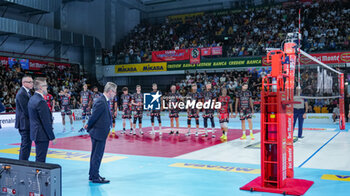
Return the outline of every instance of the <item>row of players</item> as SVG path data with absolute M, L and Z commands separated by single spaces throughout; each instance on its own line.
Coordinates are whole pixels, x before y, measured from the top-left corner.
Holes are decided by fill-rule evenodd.
M 197 85 L 193 84 L 191 87 L 191 92 L 188 93 L 186 97 L 182 97 L 177 91 L 174 85 L 170 87 L 170 92 L 165 99 L 168 104 L 174 103 L 188 99 L 203 103 L 209 101 L 214 105 L 216 101 L 221 102 L 221 107 L 217 111 L 217 116 L 219 120 L 223 134 L 221 137 L 222 140 L 227 140 L 227 136 L 229 117 L 234 118 L 239 114 L 242 125 L 243 134 L 241 138 L 242 140 L 246 140 L 246 133 L 245 120 L 248 121 L 251 140 L 254 140 L 254 136 L 252 130 L 252 123 L 251 119 L 254 112 L 251 92 L 248 89 L 248 84 L 244 83 L 242 86 L 242 90 L 237 93 L 235 104 L 235 114 L 233 113 L 232 104 L 233 100 L 227 95 L 227 89 L 223 88 L 222 87 L 220 95 L 216 95 L 212 90 L 211 84 L 207 84 L 205 90 L 201 93 L 197 92 Z M 136 126 L 138 121 L 139 134 L 143 134 L 142 128 L 142 124 L 144 97 L 141 91 L 141 85 L 136 85 L 136 93 L 132 94 L 129 94 L 127 86 L 122 89 L 123 93 L 120 98 L 121 99 L 122 109 L 123 129 L 122 134 L 126 134 L 126 120 L 129 119 L 130 125 L 130 134 L 136 135 Z M 93 92 L 89 91 L 86 84 L 85 84 L 80 94 L 81 100 L 80 99 L 81 105 L 83 121 L 83 127 L 84 127 L 87 117 L 91 116 L 91 109 L 93 104 L 102 94 L 97 91 L 99 90 L 95 87 Z M 60 94 L 62 122 L 65 127 L 65 115 L 67 114 L 70 119 L 70 123 L 73 124 L 72 113 L 69 103 L 70 103 L 70 95 L 67 88 Z M 214 109 L 203 109 L 203 116 L 205 132 L 205 137 L 208 136 L 209 131 L 212 133 L 212 137 L 215 137 Z M 180 110 L 177 108 L 169 108 L 169 116 L 171 124 L 171 130 L 169 134 L 179 134 L 179 114 Z M 195 135 L 198 136 L 199 122 L 199 115 L 200 109 L 193 108 L 187 110 L 188 117 L 187 121 L 188 129 L 187 135 L 191 135 L 191 120 L 195 118 L 196 126 L 196 130 Z M 155 130 L 154 126 L 155 118 L 158 120 L 159 134 L 161 135 L 162 125 L 160 112 L 164 109 L 162 103 L 160 110 L 152 109 L 148 115 L 150 115 L 152 130 L 151 134 L 154 134 Z M 118 99 L 117 96 L 109 102 L 111 113 L 113 117 L 113 123 L 112 134 L 115 134 L 115 120 L 117 116 L 118 108 Z M 151 94 L 163 95 L 157 88 L 157 84 L 153 84 Z M 208 119 L 211 123 L 211 130 L 208 130 Z M 52 110 L 50 99 L 47 99 L 49 106 Z M 174 125 L 174 119 L 176 123 L 176 128 Z M 83 128 L 79 131 L 84 131 Z M 161 98 L 161 104 L 163 99 Z

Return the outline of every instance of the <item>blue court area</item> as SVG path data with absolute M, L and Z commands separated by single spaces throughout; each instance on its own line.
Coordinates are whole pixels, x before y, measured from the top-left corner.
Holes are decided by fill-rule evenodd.
M 62 188 L 64 196 L 88 195 L 95 196 L 109 195 L 113 196 L 120 195 L 134 196 L 139 195 L 172 195 L 176 196 L 185 195 L 197 196 L 210 195 L 276 195 L 276 194 L 241 191 L 239 188 L 260 175 L 260 149 L 244 148 L 250 144 L 260 142 L 260 134 L 256 133 L 256 141 L 241 141 L 237 139 L 219 144 L 203 149 L 172 158 L 106 153 L 100 170 L 100 174 L 110 180 L 111 184 L 93 184 L 88 181 L 89 159 L 90 151 L 85 151 L 50 148 L 47 162 L 60 164 L 62 166 L 63 180 Z M 306 124 L 305 127 L 310 129 L 304 131 L 305 139 L 295 142 L 295 178 L 311 180 L 315 183 L 306 194 L 311 196 L 330 195 L 348 195 L 350 185 L 350 169 L 348 153 L 350 149 L 350 137 L 348 131 L 339 131 L 338 125 L 312 124 Z M 2 128 L 0 132 L 0 157 L 18 159 L 18 145 L 13 145 L 20 142 L 19 133 L 13 128 Z M 62 125 L 54 124 L 56 138 L 67 138 L 73 136 L 81 135 L 78 131 L 82 125 L 80 121 L 74 121 L 74 131 L 70 131 L 70 125 L 66 125 L 66 132 L 62 132 Z M 229 128 L 240 129 L 240 123 L 237 119 L 229 123 Z M 163 127 L 171 126 L 169 120 L 163 117 Z M 116 130 L 121 130 L 121 120 L 117 119 Z M 150 120 L 144 120 L 144 127 L 150 127 Z M 186 120 L 181 120 L 180 127 L 187 127 Z M 153 142 L 162 142 L 162 138 L 155 137 Z M 259 130 L 260 123 L 254 123 L 254 129 Z M 119 137 L 115 142 L 122 137 L 127 137 L 117 132 Z M 163 142 L 162 146 L 167 149 L 167 143 Z M 145 142 L 145 145 L 152 145 L 152 143 Z M 217 121 L 215 127 L 220 128 Z M 33 153 L 30 159 L 34 160 Z

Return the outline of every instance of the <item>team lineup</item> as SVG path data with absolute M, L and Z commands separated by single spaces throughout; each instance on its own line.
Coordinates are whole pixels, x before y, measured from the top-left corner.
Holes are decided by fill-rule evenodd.
M 190 137 L 192 126 L 191 127 L 192 119 L 195 121 L 195 137 L 199 136 L 199 129 L 200 119 L 202 116 L 205 133 L 202 136 L 215 138 L 215 117 L 219 120 L 222 133 L 221 140 L 227 141 L 228 124 L 230 118 L 234 119 L 238 116 L 241 122 L 242 128 L 242 135 L 241 140 L 247 139 L 246 132 L 246 122 L 247 120 L 250 139 L 254 140 L 252 121 L 251 119 L 254 112 L 252 97 L 252 93 L 248 90 L 248 83 L 242 83 L 242 89 L 236 93 L 235 100 L 227 95 L 227 88 L 221 88 L 219 94 L 214 92 L 211 84 L 207 84 L 204 92 L 198 92 L 196 83 L 191 86 L 191 90 L 186 96 L 182 96 L 176 89 L 175 85 L 170 86 L 170 92 L 164 97 L 158 89 L 157 84 L 153 83 L 151 95 L 157 94 L 158 100 L 152 100 L 152 102 L 156 101 L 160 106 L 160 108 L 148 108 L 144 107 L 144 93 L 141 92 L 141 85 L 136 86 L 136 92 L 131 94 L 126 86 L 122 88 L 122 93 L 120 97 L 120 106 L 118 106 L 118 97 L 117 95 L 112 99 L 108 101 L 110 112 L 112 116 L 112 121 L 111 134 L 116 135 L 116 120 L 119 110 L 122 114 L 122 124 L 123 128 L 121 134 L 127 134 L 126 126 L 128 120 L 129 126 L 129 134 L 134 135 L 138 134 L 143 135 L 142 124 L 143 115 L 145 110 L 149 111 L 146 115 L 150 117 L 152 127 L 151 136 L 157 132 L 162 136 L 162 127 L 161 112 L 167 109 L 169 113 L 170 125 L 170 130 L 169 135 L 179 135 L 179 114 L 182 108 L 177 103 L 189 101 L 193 103 L 205 104 L 209 102 L 210 107 L 202 108 L 191 107 L 183 110 L 187 112 L 187 126 L 188 130 L 186 135 Z M 92 108 L 95 103 L 103 94 L 99 92 L 97 87 L 93 87 L 93 91 L 89 90 L 86 83 L 80 93 L 80 99 L 82 114 L 83 127 L 78 132 L 85 132 L 84 126 L 93 112 Z M 69 117 L 71 126 L 73 124 L 72 111 L 70 105 L 70 93 L 68 89 L 65 89 L 59 93 L 59 100 L 61 104 L 61 113 L 62 117 L 63 131 L 66 131 L 65 124 L 65 115 Z M 52 111 L 55 104 L 54 100 L 49 93 L 45 98 L 51 111 Z M 218 102 L 220 103 L 220 107 L 215 109 L 211 106 Z M 158 130 L 155 129 L 155 118 L 158 122 Z M 74 132 L 73 125 L 71 129 Z

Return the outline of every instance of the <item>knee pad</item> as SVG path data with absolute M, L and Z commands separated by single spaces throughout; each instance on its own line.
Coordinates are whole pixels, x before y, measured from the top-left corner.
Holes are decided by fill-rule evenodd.
M 191 125 L 191 120 L 192 119 L 188 118 L 187 123 L 189 125 Z

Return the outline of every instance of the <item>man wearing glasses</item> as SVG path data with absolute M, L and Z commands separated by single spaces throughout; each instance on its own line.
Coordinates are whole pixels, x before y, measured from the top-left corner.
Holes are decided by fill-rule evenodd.
M 20 149 L 19 160 L 28 160 L 30 155 L 31 148 L 30 131 L 30 127 L 28 111 L 28 104 L 29 98 L 33 95 L 31 95 L 30 91 L 33 87 L 33 80 L 31 76 L 24 76 L 22 79 L 22 86 L 19 90 L 16 96 L 16 111 L 15 128 L 18 129 L 21 136 L 21 144 Z

